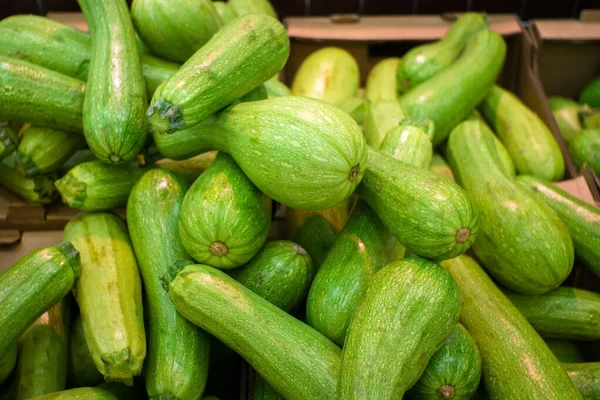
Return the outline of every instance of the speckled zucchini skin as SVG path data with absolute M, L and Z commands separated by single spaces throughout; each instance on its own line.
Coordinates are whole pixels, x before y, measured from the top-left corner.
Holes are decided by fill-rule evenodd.
M 460 302 L 458 290 L 450 274 L 438 265 L 421 258 L 407 258 L 389 264 L 374 275 L 351 321 L 344 346 L 338 395 L 340 399 L 381 399 L 402 398 L 405 392 L 417 382 L 432 355 L 441 347 L 456 325 L 460 312 Z
M 265 242 L 269 232 L 271 215 L 271 200 L 257 189 L 228 154 L 219 153 L 213 164 L 195 181 L 183 200 L 181 213 L 184 217 L 179 219 L 179 233 L 183 246 L 195 260 L 218 268 L 227 269 L 238 267 L 249 261 L 259 250 Z
M 382 143 L 380 149 L 381 153 L 413 166 L 421 168 L 426 168 L 430 165 L 433 152 L 433 147 L 431 142 L 434 132 L 434 127 L 432 122 L 428 120 L 415 121 L 409 120 L 403 120 L 396 126 L 389 130 Z
M 528 294 L 541 294 L 553 289 L 566 279 L 572 269 L 574 258 L 573 245 L 567 228 L 554 211 L 541 200 L 534 197 L 526 190 L 517 185 L 502 166 L 497 155 L 492 133 L 483 123 L 476 121 L 465 121 L 455 128 L 450 136 L 447 153 L 448 159 L 458 183 L 464 188 L 477 210 L 480 221 L 480 233 L 473 247 L 474 252 L 489 272 L 504 285 L 515 291 Z
M 337 346 L 315 330 L 301 322 L 246 288 L 222 272 L 212 267 L 201 265 L 188 265 L 177 274 L 168 285 L 170 298 L 179 312 L 189 320 L 215 336 L 239 354 L 277 391 L 290 400 L 337 400 L 336 391 L 339 373 L 341 351 Z
M 258 14 L 252 14 L 236 19 L 222 29 L 207 43 L 183 64 L 176 74 L 160 85 L 154 94 L 147 113 L 149 123 L 154 134 L 168 134 L 180 131 L 198 124 L 216 112 L 242 96 L 281 70 L 287 59 L 289 52 L 289 41 L 284 27 L 274 18 Z
M 134 30 L 125 0 L 78 0 L 87 22 L 90 31 L 91 45 L 90 60 L 83 107 L 83 120 L 84 134 L 89 147 L 99 159 L 111 163 L 119 163 L 134 159 L 144 146 L 148 132 L 145 116 L 147 105 L 146 92 Z
M 396 100 L 398 91 L 396 81 L 396 72 L 402 59 L 393 57 L 384 59 L 377 63 L 371 70 L 368 75 L 365 90 L 365 98 L 371 102 L 375 102 L 392 100 Z
M 178 233 L 178 220 L 183 211 L 182 206 L 187 186 L 175 173 L 160 168 L 148 172 L 137 182 L 130 194 L 127 206 L 128 227 L 143 280 L 148 313 L 147 324 L 149 340 L 148 345 L 148 356 L 145 363 L 145 376 L 146 390 L 150 399 L 159 399 L 172 398 L 182 400 L 197 400 L 202 394 L 205 387 L 208 370 L 209 336 L 178 314 L 162 285 L 161 278 L 176 261 L 191 259 L 184 247 Z
M 328 253 L 310 288 L 306 309 L 307 323 L 329 338 L 339 346 L 343 345 L 351 318 L 366 290 L 372 276 L 384 266 L 385 257 L 383 240 L 385 228 L 374 213 L 364 202 L 360 201 L 354 206 L 350 219 Z
M 519 399 L 581 399 L 581 396 L 549 348 L 526 320 L 496 286 L 474 259 L 464 255 L 454 259 L 443 261 L 442 266 L 448 270 L 454 279 L 460 293 L 462 306 L 460 320 L 478 345 L 482 360 L 483 378 L 490 400 Z
M 72 242 L 81 255 L 82 273 L 73 290 L 81 312 L 84 333 L 89 350 L 96 366 L 108 382 L 117 381 L 132 385 L 134 376 L 140 375 L 146 354 L 146 340 L 143 320 L 142 299 L 142 287 L 136 260 L 124 222 L 112 213 L 80 213 L 69 221 L 63 232 L 63 238 Z
M 591 362 L 589 363 L 575 363 L 561 364 L 585 400 L 596 400 L 600 399 L 600 362 Z
M 3 359 L 12 350 L 18 339 L 33 322 L 68 294 L 72 287 L 75 280 L 79 278 L 80 270 L 79 252 L 69 243 L 62 244 L 37 250 L 24 257 L 9 269 L 0 275 L 0 359 Z
M 186 61 L 212 37 L 220 28 L 222 24 L 218 14 L 212 2 L 208 0 L 180 1 L 175 8 L 172 3 L 167 0 L 134 0 L 131 9 L 132 19 L 136 29 L 152 53 L 169 60 L 182 63 Z

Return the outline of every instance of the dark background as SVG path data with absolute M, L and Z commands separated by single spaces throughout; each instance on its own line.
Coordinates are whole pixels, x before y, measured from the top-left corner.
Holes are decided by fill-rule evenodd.
M 328 15 L 336 13 L 355 13 L 367 15 L 390 14 L 438 14 L 444 12 L 477 11 L 485 11 L 491 13 L 515 13 L 523 20 L 538 18 L 578 18 L 581 9 L 600 8 L 600 0 L 312 0 L 271 0 L 280 17 L 310 15 Z M 49 11 L 75 11 L 79 10 L 76 0 L 0 0 L 0 19 L 9 15 L 26 13 L 43 14 Z

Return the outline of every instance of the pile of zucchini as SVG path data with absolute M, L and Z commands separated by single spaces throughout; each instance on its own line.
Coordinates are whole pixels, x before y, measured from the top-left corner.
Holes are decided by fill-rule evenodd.
M 441 41 L 413 48 L 401 58 L 384 59 L 370 72 L 363 96 L 358 64 L 346 50 L 329 46 L 310 55 L 300 67 L 290 89 L 277 79 L 289 56 L 289 38 L 267 0 L 192 1 L 134 0 L 130 11 L 124 0 L 78 0 L 89 26 L 89 34 L 39 16 L 12 16 L 0 22 L 0 120 L 0 184 L 30 202 L 50 203 L 60 194 L 64 203 L 82 211 L 64 227 L 63 243 L 33 251 L 0 276 L 0 399 L 210 399 L 215 360 L 233 350 L 255 369 L 254 399 L 326 400 L 379 399 L 600 399 L 600 363 L 585 352 L 581 341 L 600 341 L 600 293 L 564 286 L 576 260 L 600 277 L 600 211 L 552 185 L 564 177 L 564 161 L 557 143 L 545 124 L 513 94 L 495 84 L 505 61 L 506 45 L 481 13 L 462 14 Z M 274 225 L 273 214 L 286 210 L 287 230 Z M 126 206 L 126 222 L 110 210 Z M 228 382 L 237 385 L 237 373 Z

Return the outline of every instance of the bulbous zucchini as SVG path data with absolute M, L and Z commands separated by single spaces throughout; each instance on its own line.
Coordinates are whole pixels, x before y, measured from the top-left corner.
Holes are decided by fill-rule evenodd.
M 365 90 L 365 96 L 368 101 L 373 102 L 396 100 L 398 92 L 396 82 L 396 72 L 402 59 L 393 57 L 384 59 L 377 63 L 371 70 L 368 75 Z
M 89 350 L 96 366 L 107 382 L 118 381 L 131 385 L 135 376 L 140 374 L 146 354 L 146 341 L 143 320 L 141 284 L 138 268 L 125 224 L 119 217 L 110 213 L 80 213 L 69 221 L 63 232 L 63 238 L 72 242 L 81 255 L 82 274 L 73 291 L 81 312 L 84 333 Z
M 271 200 L 257 189 L 229 155 L 220 152 L 213 164 L 197 179 L 186 194 L 181 207 L 183 218 L 179 218 L 179 236 L 184 247 L 195 260 L 219 268 L 226 269 L 235 268 L 248 262 L 259 250 L 265 242 L 269 232 L 271 215 Z
M 415 121 L 409 120 L 402 120 L 399 124 L 390 130 L 383 141 L 380 148 L 381 153 L 413 166 L 421 168 L 426 168 L 430 165 L 433 152 L 433 147 L 431 142 L 434 132 L 434 127 L 432 122 L 428 120 Z

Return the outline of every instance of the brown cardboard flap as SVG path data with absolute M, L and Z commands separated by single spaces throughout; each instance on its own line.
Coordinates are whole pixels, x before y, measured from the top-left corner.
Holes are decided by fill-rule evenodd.
M 563 40 L 567 41 L 590 40 L 600 40 L 600 22 L 591 20 L 583 21 L 572 19 L 562 19 L 560 20 L 535 20 L 531 22 L 535 25 L 540 37 L 545 40 Z
M 23 257 L 31 252 L 43 247 L 55 245 L 61 243 L 62 231 L 35 231 L 33 232 L 25 232 L 23 233 L 20 241 L 15 244 L 8 246 L 0 246 L 0 273 L 2 273 L 13 265 Z
M 284 20 L 289 36 L 294 39 L 372 41 L 407 40 L 436 40 L 444 36 L 451 24 L 448 18 L 432 15 L 412 15 L 410 16 L 367 16 L 361 17 L 355 22 L 344 21 L 343 23 L 337 23 L 329 17 L 291 17 Z M 489 16 L 490 28 L 503 35 L 520 34 L 520 23 L 514 14 L 497 14 Z
M 48 12 L 47 17 L 61 23 L 74 27 L 88 33 L 88 27 L 84 17 L 81 12 Z
M 596 206 L 594 199 L 585 179 L 582 175 L 576 178 L 555 183 L 556 186 L 564 190 L 570 194 L 590 204 L 591 205 Z

